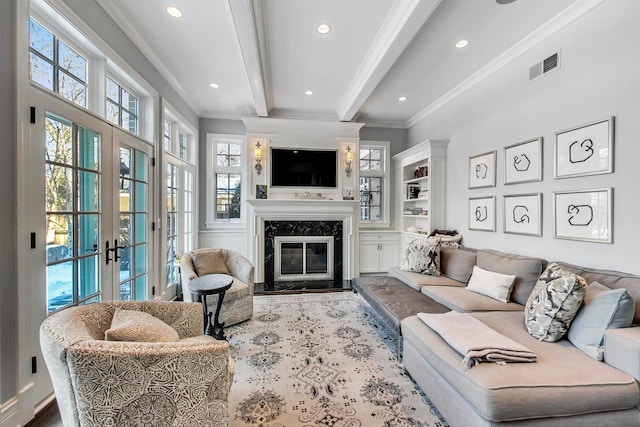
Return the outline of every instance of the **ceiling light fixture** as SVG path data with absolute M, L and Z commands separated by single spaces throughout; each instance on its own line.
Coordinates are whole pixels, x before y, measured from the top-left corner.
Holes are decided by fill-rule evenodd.
M 209 86 L 213 88 L 219 88 L 219 85 L 216 83 L 210 83 Z
M 178 18 L 182 17 L 182 11 L 176 7 L 174 6 L 168 6 L 166 10 L 169 15 L 173 17 Z
M 513 2 L 516 0 L 497 0 L 495 1 L 499 4 L 508 4 Z
M 466 47 L 469 43 L 469 41 L 465 39 L 461 39 L 463 40 L 460 40 L 455 44 L 456 48 L 462 48 Z
M 407 97 L 405 96 L 400 96 L 398 99 L 398 101 L 403 102 L 407 100 Z
M 313 95 L 314 92 L 311 90 L 307 90 L 303 93 L 305 93 L 305 95 Z
M 317 31 L 322 34 L 324 34 L 328 33 L 331 29 L 331 28 L 328 24 L 322 23 L 317 26 Z

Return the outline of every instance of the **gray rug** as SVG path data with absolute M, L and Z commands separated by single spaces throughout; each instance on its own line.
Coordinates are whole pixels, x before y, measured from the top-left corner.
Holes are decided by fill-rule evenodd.
M 393 353 L 394 341 L 389 332 L 379 321 L 359 304 L 355 295 L 348 292 L 337 293 L 255 296 L 253 320 L 226 329 L 236 370 L 229 398 L 229 417 L 231 426 L 289 427 L 294 426 L 370 427 L 379 426 L 428 426 L 443 427 L 447 425 L 433 406 L 402 369 L 398 367 Z

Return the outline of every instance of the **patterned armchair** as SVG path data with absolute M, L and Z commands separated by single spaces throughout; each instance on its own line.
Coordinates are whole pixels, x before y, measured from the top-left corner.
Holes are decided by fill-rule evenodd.
M 72 307 L 50 315 L 42 324 L 40 330 L 40 341 L 45 361 L 51 377 L 64 426 L 192 426 L 199 425 L 226 426 L 228 419 L 227 400 L 234 373 L 234 365 L 229 356 L 229 344 L 225 341 L 219 341 L 202 334 L 202 309 L 200 304 L 175 302 L 146 301 L 142 302 L 105 302 Z M 110 328 L 115 309 L 144 311 L 170 325 L 177 333 L 180 341 L 162 342 L 104 341 L 105 331 Z
M 235 279 L 231 287 L 225 294 L 219 318 L 220 322 L 225 322 L 225 326 L 233 325 L 252 318 L 253 312 L 254 276 L 254 266 L 250 261 L 235 251 L 224 249 L 202 248 L 183 254 L 181 261 L 181 277 L 183 289 L 183 297 L 185 301 L 198 301 L 189 293 L 188 285 L 191 280 L 204 274 L 223 273 L 231 275 Z M 207 295 L 207 307 L 216 307 L 219 295 Z

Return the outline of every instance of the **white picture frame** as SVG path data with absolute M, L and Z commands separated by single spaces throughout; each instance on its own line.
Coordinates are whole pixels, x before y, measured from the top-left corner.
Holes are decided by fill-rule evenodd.
M 604 243 L 613 243 L 613 188 L 572 191 L 561 191 L 553 193 L 554 231 L 554 238 Z
M 505 164 L 504 181 L 505 185 L 541 181 L 543 176 L 543 138 L 540 137 L 504 147 L 504 155 Z
M 542 236 L 542 193 L 531 193 L 527 194 L 503 195 L 503 201 L 504 213 L 503 232 L 509 234 L 517 234 L 533 236 Z
M 614 169 L 614 116 L 603 119 L 555 133 L 555 154 L 554 175 L 555 179 L 601 174 L 612 173 Z
M 481 197 L 469 198 L 469 230 L 488 231 L 495 232 L 496 228 L 496 196 L 489 196 L 487 197 Z
M 496 150 L 489 152 L 469 157 L 469 189 L 479 188 L 496 187 L 496 161 L 497 153 Z

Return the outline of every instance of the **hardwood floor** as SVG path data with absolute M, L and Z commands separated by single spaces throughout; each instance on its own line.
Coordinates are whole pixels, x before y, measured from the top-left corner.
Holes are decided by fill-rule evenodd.
M 31 421 L 27 423 L 25 427 L 63 427 L 63 426 L 57 404 L 55 401 L 42 411 Z

